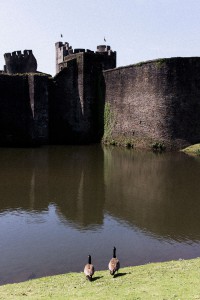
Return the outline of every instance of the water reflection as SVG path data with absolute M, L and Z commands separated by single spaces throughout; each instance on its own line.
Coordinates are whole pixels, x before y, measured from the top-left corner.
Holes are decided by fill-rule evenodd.
M 157 155 L 150 153 L 127 151 L 120 149 L 104 148 L 105 155 L 106 193 L 106 201 L 105 206 L 108 212 L 114 216 L 127 222 L 131 225 L 140 227 L 140 229 L 162 237 L 166 237 L 180 241 L 187 239 L 200 240 L 200 203 L 199 199 L 200 191 L 199 179 L 200 175 L 200 160 L 185 155 L 181 153 L 168 153 L 163 155 Z
M 200 160 L 180 153 L 168 153 L 160 155 L 118 148 L 94 146 L 77 147 L 73 146 L 61 147 L 47 147 L 31 149 L 0 149 L 0 251 L 1 255 L 0 268 L 0 284 L 11 282 L 16 282 L 43 276 L 81 270 L 88 253 L 92 254 L 94 262 L 99 270 L 106 268 L 111 255 L 113 245 L 118 246 L 118 253 L 123 266 L 171 259 L 186 258 L 199 256 L 200 248 L 200 204 L 199 197 L 200 187 L 198 183 L 200 172 Z
M 81 229 L 90 228 L 94 226 L 103 224 L 103 210 L 105 201 L 104 178 L 104 174 L 103 170 L 104 166 L 103 161 L 104 158 L 102 149 L 97 147 L 79 147 L 73 148 L 66 152 L 66 148 L 60 149 L 58 157 L 56 148 L 51 148 L 49 152 L 49 180 L 48 185 L 50 194 L 53 200 L 59 206 L 59 215 L 62 216 L 62 220 L 66 219 L 67 221 L 71 221 L 74 225 Z
M 103 223 L 103 210 L 105 200 L 103 164 L 103 152 L 101 148 L 93 147 L 46 147 L 48 148 L 30 149 L 0 149 L 0 163 L 1 167 L 0 174 L 0 211 L 9 209 L 13 210 L 18 208 L 37 211 L 47 210 L 50 202 L 56 203 L 58 213 L 63 220 L 71 221 L 75 224 L 73 225 L 83 229 L 88 226 L 99 225 Z

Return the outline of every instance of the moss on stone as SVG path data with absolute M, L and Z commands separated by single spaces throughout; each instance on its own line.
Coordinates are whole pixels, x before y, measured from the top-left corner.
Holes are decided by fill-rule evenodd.
M 115 117 L 114 113 L 111 109 L 111 107 L 110 103 L 106 103 L 104 109 L 104 130 L 103 141 L 105 144 L 111 142 L 107 142 L 112 140 L 112 133 L 115 123 Z

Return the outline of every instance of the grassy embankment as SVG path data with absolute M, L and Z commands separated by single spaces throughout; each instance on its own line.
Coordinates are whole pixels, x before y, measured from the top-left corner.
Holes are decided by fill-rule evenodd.
M 116 299 L 146 299 L 179 299 L 183 300 L 196 299 L 200 299 L 200 257 L 199 259 L 175 261 L 170 262 L 149 264 L 141 266 L 131 267 L 121 269 L 118 276 L 114 278 L 110 275 L 108 271 L 101 271 L 95 272 L 94 279 L 92 282 L 87 281 L 83 273 L 72 273 L 37 279 L 17 284 L 12 284 L 0 286 L 0 299 L 58 299 L 99 299 L 103 300 Z
M 187 154 L 193 155 L 200 156 L 200 144 L 196 144 L 192 145 L 182 150 L 181 151 Z

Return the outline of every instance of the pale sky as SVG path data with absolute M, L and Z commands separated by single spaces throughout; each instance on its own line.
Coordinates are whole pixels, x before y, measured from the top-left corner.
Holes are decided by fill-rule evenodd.
M 0 0 L 0 30 L 1 34 L 0 49 L 0 69 L 3 69 L 4 61 L 3 53 L 12 52 L 17 50 L 32 49 L 38 63 L 38 70 L 44 72 L 55 75 L 55 42 L 62 40 L 70 43 L 73 48 L 86 48 L 92 50 L 96 50 L 96 46 L 104 43 L 104 35 L 107 41 L 106 44 L 110 45 L 112 49 L 117 51 L 117 66 L 123 66 L 139 62 L 153 59 L 180 56 L 200 56 L 200 0 Z M 59 38 L 62 33 L 63 39 Z

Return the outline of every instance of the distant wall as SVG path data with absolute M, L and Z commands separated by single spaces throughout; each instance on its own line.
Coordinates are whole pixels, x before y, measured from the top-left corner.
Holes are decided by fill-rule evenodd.
M 132 140 L 135 145 L 141 147 L 145 147 L 156 141 L 160 142 L 163 141 L 170 149 L 177 148 L 193 143 L 200 142 L 200 58 L 172 58 L 170 59 L 152 61 L 136 65 L 127 66 L 104 72 L 106 88 L 106 104 L 110 111 L 109 113 L 111 117 L 108 139 L 124 140 L 122 139 Z

